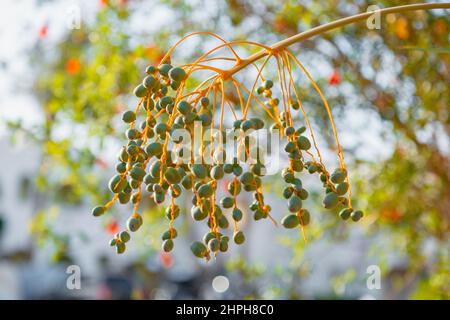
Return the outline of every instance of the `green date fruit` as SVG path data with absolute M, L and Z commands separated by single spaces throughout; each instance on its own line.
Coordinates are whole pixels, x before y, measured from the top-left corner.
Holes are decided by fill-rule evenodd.
M 299 224 L 299 220 L 296 214 L 289 214 L 282 219 L 281 223 L 283 226 L 284 227 L 290 229 L 297 227 Z

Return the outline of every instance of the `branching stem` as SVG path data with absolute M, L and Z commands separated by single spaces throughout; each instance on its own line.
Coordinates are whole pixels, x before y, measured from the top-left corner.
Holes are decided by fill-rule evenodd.
M 269 48 L 271 49 L 264 49 L 244 59 L 239 60 L 236 65 L 228 70 L 224 71 L 224 75 L 228 78 L 243 69 L 247 66 L 264 57 L 271 54 L 274 54 L 294 44 L 311 38 L 315 36 L 340 27 L 365 20 L 374 14 L 380 14 L 380 16 L 395 13 L 401 13 L 411 11 L 438 9 L 450 9 L 450 3 L 425 3 L 421 4 L 415 4 L 398 6 L 386 8 L 375 11 L 371 11 L 362 13 L 347 17 L 322 25 L 316 27 L 304 32 L 300 33 L 276 43 Z

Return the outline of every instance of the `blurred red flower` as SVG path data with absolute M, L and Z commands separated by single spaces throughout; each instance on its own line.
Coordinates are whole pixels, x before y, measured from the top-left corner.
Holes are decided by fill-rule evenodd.
M 95 161 L 96 164 L 100 167 L 104 169 L 105 169 L 109 166 L 108 165 L 104 160 L 100 158 L 96 158 Z
M 66 64 L 66 71 L 70 74 L 72 75 L 78 73 L 80 70 L 81 65 L 79 60 L 75 58 L 72 58 L 68 60 Z
M 42 39 L 46 37 L 48 32 L 48 27 L 45 25 L 41 25 L 43 26 L 40 26 L 38 34 L 40 39 Z
M 172 256 L 171 254 L 167 252 L 161 251 L 160 254 L 160 259 L 162 264 L 164 268 L 168 268 L 172 265 L 173 261 Z
M 330 76 L 328 80 L 329 84 L 332 85 L 339 85 L 341 81 L 341 78 L 339 73 L 335 70 L 334 70 Z
M 113 235 L 114 235 L 119 232 L 119 227 L 117 221 L 114 219 L 107 224 L 105 228 L 108 234 Z
M 153 44 L 149 44 L 145 49 L 144 53 L 148 60 L 153 63 L 158 64 L 160 63 L 165 54 L 159 50 L 158 46 L 157 46 Z

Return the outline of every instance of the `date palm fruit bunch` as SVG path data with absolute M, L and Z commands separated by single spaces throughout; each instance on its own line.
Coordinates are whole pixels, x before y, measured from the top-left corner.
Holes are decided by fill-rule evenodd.
M 142 82 L 133 91 L 139 101 L 135 109 L 124 112 L 122 119 L 128 126 L 125 135 L 127 142 L 119 151 L 116 173 L 109 182 L 109 188 L 114 196 L 107 204 L 92 209 L 93 216 L 101 216 L 116 202 L 123 204 L 132 203 L 133 210 L 123 231 L 117 233 L 110 243 L 118 253 L 123 253 L 132 233 L 137 232 L 144 222 L 138 210 L 141 197 L 151 197 L 157 205 L 164 205 L 168 226 L 161 238 L 163 251 L 168 252 L 173 250 L 177 232 L 173 224 L 182 211 L 176 200 L 184 194 L 192 197 L 190 215 L 194 221 L 204 222 L 209 230 L 202 239 L 191 244 L 191 251 L 196 257 L 208 259 L 220 252 L 226 252 L 231 242 L 241 246 L 245 241 L 245 236 L 240 227 L 241 219 L 248 214 L 255 220 L 269 219 L 276 224 L 263 193 L 263 181 L 266 170 L 264 159 L 257 150 L 257 157 L 249 165 L 250 153 L 254 147 L 252 132 L 268 128 L 274 133 L 278 129 L 289 164 L 280 173 L 286 185 L 283 191 L 288 213 L 280 222 L 286 229 L 303 228 L 310 223 L 310 212 L 301 205 L 309 195 L 299 176 L 305 174 L 317 174 L 324 187 L 323 206 L 328 209 L 340 208 L 340 218 L 358 221 L 364 215 L 361 211 L 352 209 L 349 182 L 342 152 L 328 105 L 322 93 L 307 71 L 294 55 L 286 49 L 274 51 L 263 45 L 243 41 L 227 42 L 216 35 L 205 33 L 220 40 L 222 44 L 202 56 L 193 63 L 174 67 L 170 61 L 170 55 L 177 45 L 198 32 L 183 38 L 171 48 L 158 66 L 147 66 Z M 324 106 L 327 110 L 336 140 L 340 166 L 330 173 L 324 165 L 293 77 L 294 66 L 299 68 L 310 80 L 323 100 Z M 265 59 L 259 67 L 254 63 L 257 73 L 251 89 L 236 79 L 233 75 L 242 68 L 243 59 L 238 56 L 233 47 L 238 45 L 258 45 L 266 51 Z M 278 67 L 278 84 L 263 78 L 262 71 L 274 59 Z M 192 89 L 186 85 L 190 77 L 203 71 L 213 74 Z M 239 208 L 237 199 L 242 193 L 251 193 L 254 199 L 248 208 Z M 234 118 L 231 137 L 223 128 L 225 113 Z M 267 115 L 272 123 L 267 125 L 261 116 L 249 116 L 250 105 Z M 234 68 L 224 70 L 210 64 L 219 61 L 234 61 Z M 237 154 L 227 155 L 225 144 L 231 138 L 237 145 Z M 194 145 L 196 124 L 200 129 L 200 146 L 196 149 Z M 225 91 L 225 85 L 232 86 L 238 102 L 231 101 L 229 92 Z M 216 57 L 216 52 L 221 49 L 226 49 L 232 57 Z M 226 196 L 219 197 L 218 186 L 226 182 Z M 220 115 L 220 119 L 216 120 L 215 114 Z M 188 135 L 179 135 L 180 130 Z

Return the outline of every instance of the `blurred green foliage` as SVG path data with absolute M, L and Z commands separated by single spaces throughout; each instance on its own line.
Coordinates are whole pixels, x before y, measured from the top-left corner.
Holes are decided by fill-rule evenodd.
M 450 75 L 449 34 L 449 17 L 432 12 L 417 12 L 382 18 L 382 30 L 369 30 L 359 25 L 352 25 L 304 42 L 292 50 L 298 55 L 318 59 L 307 64 L 323 64 L 338 73 L 340 79 L 337 84 L 326 78 L 317 79 L 330 101 L 339 128 L 345 128 L 344 118 L 350 106 L 375 116 L 383 122 L 382 134 L 394 141 L 395 149 L 384 160 L 370 161 L 360 157 L 356 147 L 347 150 L 357 204 L 366 207 L 365 227 L 368 234 L 384 234 L 405 240 L 401 251 L 408 259 L 402 286 L 406 286 L 410 275 L 420 275 L 412 298 L 450 298 L 449 259 L 448 253 L 450 224 L 450 163 L 448 151 L 450 131 L 449 88 Z M 156 6 L 168 9 L 173 19 L 161 23 L 160 28 L 148 32 L 144 26 L 139 33 L 130 27 L 133 19 L 142 19 L 143 1 L 108 1 L 100 7 L 93 24 L 83 23 L 82 29 L 69 31 L 51 56 L 47 56 L 38 41 L 32 56 L 36 77 L 33 89 L 39 100 L 44 119 L 38 128 L 26 128 L 19 122 L 10 122 L 12 132 L 23 131 L 41 146 L 42 154 L 41 165 L 36 180 L 39 190 L 60 203 L 80 204 L 87 196 L 95 203 L 107 202 L 109 195 L 104 187 L 108 166 L 108 148 L 122 142 L 116 140 L 121 129 L 115 120 L 122 111 L 135 103 L 130 93 L 145 65 L 155 63 L 180 35 L 199 30 L 210 30 L 229 39 L 247 39 L 269 44 L 322 23 L 367 10 L 368 2 L 334 1 L 309 2 L 301 1 L 262 1 L 232 0 L 218 3 L 207 1 L 161 0 Z M 310 241 L 324 237 L 344 238 L 347 231 L 335 217 L 328 216 L 311 226 Z M 295 242 L 284 239 L 294 251 L 291 264 L 286 272 L 301 276 L 304 245 L 302 238 Z M 317 108 L 319 98 L 314 96 L 305 98 L 305 105 L 313 116 L 316 125 L 329 132 L 324 108 Z M 67 240 L 52 234 L 44 222 L 43 212 L 36 216 L 34 232 L 44 236 L 44 240 L 55 240 L 58 248 L 65 248 Z M 251 277 L 260 273 L 260 269 L 246 265 L 245 260 L 238 260 L 228 265 L 251 282 Z M 424 243 L 431 240 L 437 247 L 433 263 L 429 266 L 423 252 Z M 344 282 L 355 278 L 351 270 L 332 282 L 337 295 Z M 201 52 L 208 42 L 183 56 L 183 61 Z M 381 1 L 376 4 L 382 7 L 405 4 L 399 1 Z M 388 81 L 381 75 L 389 71 L 396 73 L 394 81 Z M 198 8 L 207 7 L 200 20 Z M 275 295 L 297 297 L 293 294 L 277 292 Z M 252 292 L 249 297 L 258 298 L 260 293 Z M 39 208 L 48 215 L 48 207 Z M 324 134 L 331 147 L 333 142 Z

